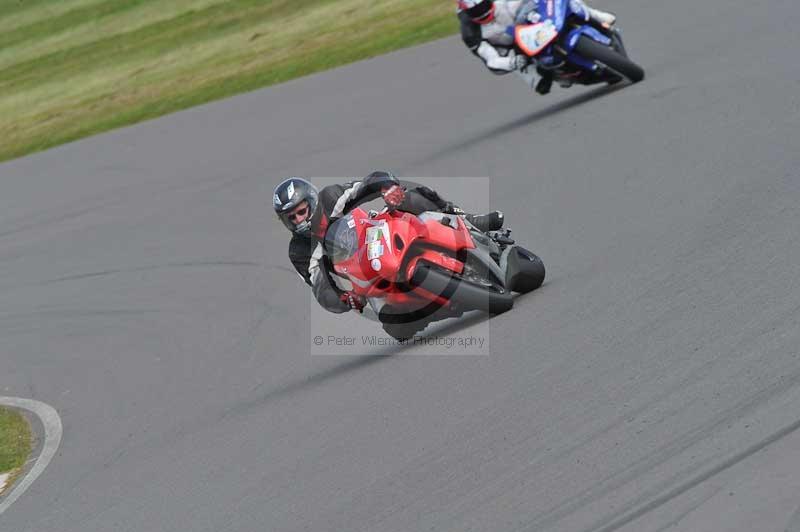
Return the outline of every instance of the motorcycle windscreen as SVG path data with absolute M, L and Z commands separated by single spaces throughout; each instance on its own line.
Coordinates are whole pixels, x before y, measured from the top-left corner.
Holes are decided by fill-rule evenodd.
M 327 230 L 324 241 L 324 247 L 326 254 L 331 260 L 334 265 L 341 263 L 349 259 L 356 254 L 359 248 L 357 234 L 355 227 L 355 222 L 351 214 L 348 215 L 335 221 Z
M 526 54 L 532 57 L 537 55 L 553 41 L 557 37 L 558 32 L 552 21 L 548 20 L 547 21 L 529 25 L 518 25 L 515 29 L 515 40 L 518 47 Z

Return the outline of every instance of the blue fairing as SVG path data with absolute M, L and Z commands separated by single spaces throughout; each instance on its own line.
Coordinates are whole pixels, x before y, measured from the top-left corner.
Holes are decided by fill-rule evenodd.
M 586 59 L 579 55 L 574 53 L 574 49 L 580 36 L 585 35 L 600 43 L 607 45 L 611 45 L 611 40 L 594 28 L 590 26 L 583 26 L 570 32 L 566 41 L 566 46 L 568 53 L 568 59 L 572 62 L 581 66 L 589 70 L 595 70 L 597 67 L 594 62 Z
M 579 4 L 571 4 L 570 7 L 570 12 L 587 21 L 589 20 L 589 13 L 585 10 L 583 6 Z
M 551 21 L 558 32 L 562 31 L 569 9 L 569 0 L 530 0 L 521 6 L 517 14 L 517 24 L 527 24 L 526 15 L 534 10 L 540 14 L 540 22 Z M 552 48 L 553 47 L 549 46 L 536 56 L 540 62 L 545 65 L 553 61 Z M 510 26 L 505 30 L 512 38 L 515 34 L 515 30 L 514 26 Z
M 560 32 L 563 27 L 564 23 L 568 13 L 568 0 L 555 0 L 555 15 L 554 20 L 556 23 L 556 27 Z
M 517 23 L 524 24 L 524 19 L 531 11 L 536 10 L 540 16 L 540 22 L 551 21 L 559 33 L 564 28 L 565 20 L 569 15 L 574 14 L 588 22 L 589 16 L 579 4 L 573 4 L 568 0 L 530 0 L 530 2 L 523 5 L 518 13 Z M 570 61 L 591 71 L 596 70 L 597 67 L 594 62 L 581 57 L 573 52 L 580 35 L 585 35 L 605 45 L 611 45 L 611 40 L 593 27 L 589 25 L 582 25 L 581 27 L 571 30 L 566 40 L 558 40 L 564 43 Z M 536 56 L 541 65 L 546 65 L 554 61 L 552 46 L 549 46 Z M 508 35 L 514 35 L 514 27 L 507 28 Z
M 585 35 L 596 41 L 608 46 L 611 44 L 611 40 L 593 27 L 589 26 L 582 26 L 571 31 L 568 35 L 568 37 L 565 42 L 567 51 L 571 52 L 574 49 L 580 36 L 581 35 Z
M 597 70 L 597 67 L 593 61 L 588 60 L 581 56 L 573 52 L 569 52 L 567 56 L 570 62 L 583 67 L 587 70 L 592 71 Z
M 543 22 L 548 19 L 552 21 L 556 29 L 560 32 L 563 26 L 568 13 L 569 0 L 536 0 L 537 4 L 536 10 L 541 17 L 541 21 Z M 550 10 L 548 10 L 548 2 L 551 6 Z

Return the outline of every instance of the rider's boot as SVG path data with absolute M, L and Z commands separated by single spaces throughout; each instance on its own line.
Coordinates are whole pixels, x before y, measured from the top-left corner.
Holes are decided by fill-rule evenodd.
M 479 230 L 485 232 L 498 230 L 503 227 L 504 220 L 503 213 L 499 211 L 493 211 L 486 214 L 470 214 L 451 202 L 443 202 L 441 208 L 441 212 L 448 214 L 453 214 L 462 216 Z
M 553 82 L 553 74 L 548 72 L 549 73 L 544 74 L 536 85 L 535 90 L 539 95 L 545 95 L 549 93 L 551 89 Z
M 493 211 L 486 214 L 479 215 L 477 214 L 469 214 L 465 215 L 465 219 L 466 219 L 479 230 L 483 232 L 494 231 L 501 229 L 504 222 L 504 217 L 502 212 L 498 211 Z

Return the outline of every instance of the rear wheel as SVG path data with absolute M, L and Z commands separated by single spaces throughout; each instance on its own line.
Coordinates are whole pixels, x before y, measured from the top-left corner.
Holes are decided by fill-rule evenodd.
M 604 66 L 613 73 L 623 77 L 634 83 L 641 81 L 644 77 L 644 71 L 641 67 L 613 48 L 602 44 L 585 35 L 581 35 L 575 47 L 576 53 L 588 59 L 596 61 Z

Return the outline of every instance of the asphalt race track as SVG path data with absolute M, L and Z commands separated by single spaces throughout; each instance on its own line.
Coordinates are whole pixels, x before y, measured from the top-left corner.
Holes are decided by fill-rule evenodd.
M 557 89 L 545 99 L 532 94 L 517 78 L 494 78 L 453 38 L 191 110 L 0 165 L 0 395 L 32 398 L 54 406 L 64 422 L 60 450 L 42 475 L 0 518 L 2 532 L 333 531 L 692 531 L 800 531 L 800 154 L 799 9 L 794 1 L 640 2 L 617 0 L 602 4 L 619 14 L 630 55 L 647 69 L 645 82 L 630 87 Z M 377 356 L 311 356 L 310 297 L 286 257 L 287 233 L 271 213 L 271 188 L 286 175 L 354 176 L 385 167 L 405 176 L 489 176 L 491 207 L 503 209 L 516 237 L 543 257 L 549 274 L 543 289 L 518 299 L 513 311 L 488 321 L 476 316 L 438 333 L 462 336 L 489 329 L 491 352 L 482 356 L 411 356 L 419 347 L 383 347 Z M 453 200 L 477 209 L 457 180 L 440 179 L 434 186 Z M 343 331 L 379 332 L 374 323 L 349 314 L 338 321 Z

